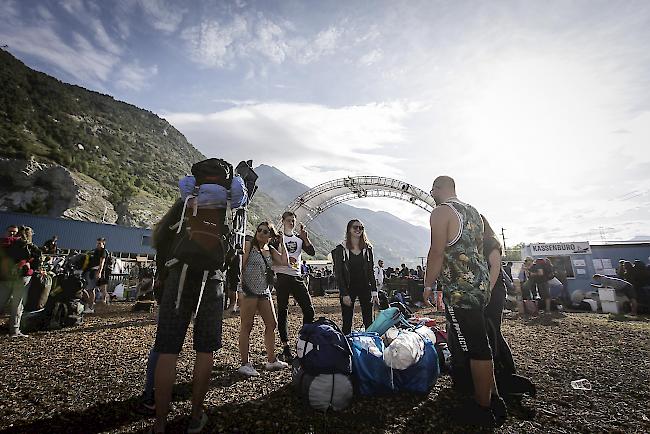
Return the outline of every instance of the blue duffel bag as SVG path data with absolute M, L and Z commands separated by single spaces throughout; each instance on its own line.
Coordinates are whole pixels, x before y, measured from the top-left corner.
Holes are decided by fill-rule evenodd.
M 347 336 L 352 350 L 352 355 L 353 371 L 352 375 L 355 388 L 359 394 L 368 396 L 383 395 L 393 393 L 393 387 L 391 379 L 391 370 L 384 362 L 383 354 L 384 346 L 379 334 L 371 332 L 354 332 Z
M 418 362 L 411 366 L 403 370 L 394 369 L 392 373 L 394 387 L 396 391 L 423 394 L 428 393 L 431 388 L 435 383 L 440 373 L 439 369 L 438 356 L 433 342 L 427 338 L 423 337 L 425 343 L 424 348 L 424 353 Z

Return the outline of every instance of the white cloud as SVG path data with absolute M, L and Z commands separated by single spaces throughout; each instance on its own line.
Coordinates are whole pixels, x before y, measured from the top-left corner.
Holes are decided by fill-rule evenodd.
M 381 60 L 383 57 L 383 53 L 381 49 L 375 49 L 363 55 L 359 60 L 359 63 L 362 65 L 369 66 L 374 64 Z
M 127 64 L 121 66 L 116 73 L 115 83 L 118 88 L 129 89 L 137 91 L 150 86 L 153 78 L 158 74 L 158 69 L 156 65 L 148 67 L 142 67 L 136 61 L 135 63 Z
M 8 0 L 6 1 L 0 2 L 0 16 L 4 17 L 7 21 L 8 19 L 15 18 L 18 14 L 15 0 Z
M 246 60 L 258 64 L 257 71 L 249 71 L 249 76 L 253 78 L 266 73 L 265 66 L 261 64 L 264 59 L 278 65 L 290 60 L 300 64 L 308 64 L 319 60 L 326 56 L 334 54 L 338 49 L 344 33 L 343 29 L 333 26 L 325 29 L 312 36 L 297 35 L 292 23 L 285 21 L 274 21 L 266 17 L 262 13 L 252 14 L 241 13 L 233 15 L 227 19 L 204 19 L 200 24 L 187 28 L 181 32 L 181 38 L 188 44 L 191 59 L 201 65 L 208 67 L 233 68 L 237 61 Z
M 296 57 L 297 62 L 304 64 L 313 62 L 324 56 L 332 54 L 336 51 L 339 42 L 342 36 L 342 30 L 335 27 L 331 27 L 318 33 L 311 42 L 309 41 L 297 52 Z
M 176 31 L 182 22 L 184 17 L 187 12 L 187 9 L 177 7 L 177 3 L 164 0 L 139 0 L 139 4 L 144 12 L 150 24 L 156 29 L 166 33 L 172 33 Z
M 225 26 L 215 21 L 204 21 L 200 25 L 188 28 L 182 32 L 181 36 L 189 45 L 191 58 L 196 62 L 202 65 L 210 67 L 224 67 L 232 59 L 236 56 L 240 46 L 235 44 L 240 39 L 244 38 L 247 33 L 247 25 L 245 20 L 240 17 L 236 17 L 233 21 Z
M 315 185 L 336 176 L 366 174 L 370 173 L 387 176 L 399 176 L 404 174 L 394 164 L 400 160 L 399 156 L 386 155 L 385 149 L 405 142 L 403 122 L 417 110 L 419 106 L 400 102 L 393 102 L 334 108 L 311 104 L 272 103 L 241 106 L 205 115 L 193 113 L 168 113 L 163 115 L 206 155 L 213 156 L 219 155 L 232 160 L 252 158 L 256 161 L 274 165 L 304 183 L 310 185 Z M 326 171 L 313 169 L 324 164 L 328 165 Z

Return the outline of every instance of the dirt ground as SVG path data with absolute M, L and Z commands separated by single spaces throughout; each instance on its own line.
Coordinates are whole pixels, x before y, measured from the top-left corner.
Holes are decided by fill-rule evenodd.
M 146 432 L 153 421 L 133 410 L 143 389 L 147 356 L 155 334 L 155 319 L 150 313 L 131 313 L 132 304 L 121 303 L 106 307 L 99 306 L 97 314 L 88 316 L 80 327 L 35 333 L 24 339 L 10 339 L 5 332 L 0 335 L 0 433 L 53 433 Z M 537 399 L 526 398 L 520 403 L 510 403 L 510 419 L 500 431 L 509 433 L 552 432 L 650 432 L 650 324 L 649 320 L 629 321 L 592 313 L 568 313 L 529 319 L 520 318 L 513 314 L 503 320 L 504 335 L 511 344 L 520 373 L 534 379 L 538 389 Z M 252 358 L 262 374 L 258 378 L 246 379 L 235 372 L 239 365 L 237 346 L 239 317 L 229 317 L 224 320 L 224 347 L 217 353 L 210 390 L 206 400 L 209 422 L 206 432 L 371 432 L 375 433 L 468 432 L 472 429 L 456 425 L 447 414 L 456 402 L 449 377 L 441 377 L 427 396 L 399 395 L 389 397 L 356 399 L 348 409 L 340 413 L 323 415 L 306 407 L 292 391 L 290 371 L 266 373 L 261 366 L 264 361 L 261 318 L 257 320 L 252 337 Z M 184 432 L 190 407 L 193 357 L 189 332 L 178 366 L 178 374 L 168 432 Z M 314 298 L 317 316 L 327 316 L 340 323 L 340 310 L 336 296 Z M 294 337 L 301 324 L 300 308 L 290 307 L 290 330 Z M 593 386 L 591 391 L 572 390 L 570 381 L 588 378 Z

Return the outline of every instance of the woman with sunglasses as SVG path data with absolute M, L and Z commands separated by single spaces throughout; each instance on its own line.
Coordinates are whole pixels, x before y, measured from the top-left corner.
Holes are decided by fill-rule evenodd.
M 250 362 L 249 357 L 250 335 L 254 322 L 255 314 L 259 312 L 265 324 L 264 340 L 268 362 L 264 366 L 268 370 L 277 370 L 287 368 L 288 364 L 277 359 L 275 353 L 275 330 L 277 326 L 277 322 L 271 294 L 271 289 L 273 278 L 272 265 L 288 265 L 288 253 L 281 242 L 279 251 L 269 245 L 269 241 L 277 236 L 274 226 L 268 222 L 261 222 L 257 227 L 256 232 L 252 240 L 246 242 L 242 262 L 242 273 L 239 302 L 241 323 L 239 341 L 239 348 L 241 360 L 241 366 L 237 371 L 247 377 L 260 375 Z
M 345 335 L 351 333 L 355 301 L 358 297 L 361 306 L 363 322 L 366 328 L 370 326 L 373 320 L 372 303 L 379 304 L 378 296 L 374 274 L 374 261 L 372 247 L 361 222 L 355 218 L 347 223 L 345 240 L 334 249 L 333 256 L 334 269 L 339 287 L 343 326 L 342 330 Z

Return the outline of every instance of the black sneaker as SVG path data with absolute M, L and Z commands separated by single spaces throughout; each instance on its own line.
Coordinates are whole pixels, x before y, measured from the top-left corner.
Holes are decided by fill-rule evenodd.
M 292 354 L 290 347 L 288 346 L 289 345 L 285 346 L 281 354 L 282 358 L 281 356 L 282 361 L 283 361 L 290 364 L 293 361 L 294 357 Z
M 492 395 L 491 399 L 491 403 L 490 407 L 495 420 L 495 426 L 500 427 L 504 424 L 507 419 L 508 413 L 506 405 L 504 400 L 500 396 L 496 395 Z
M 141 397 L 136 407 L 135 411 L 140 414 L 148 416 L 155 416 L 156 412 L 155 406 L 155 402 L 153 399 L 149 399 Z
M 468 425 L 489 428 L 495 428 L 496 424 L 494 415 L 490 407 L 483 407 L 476 403 L 473 399 L 470 399 L 453 411 L 453 415 L 457 422 L 462 425 Z

